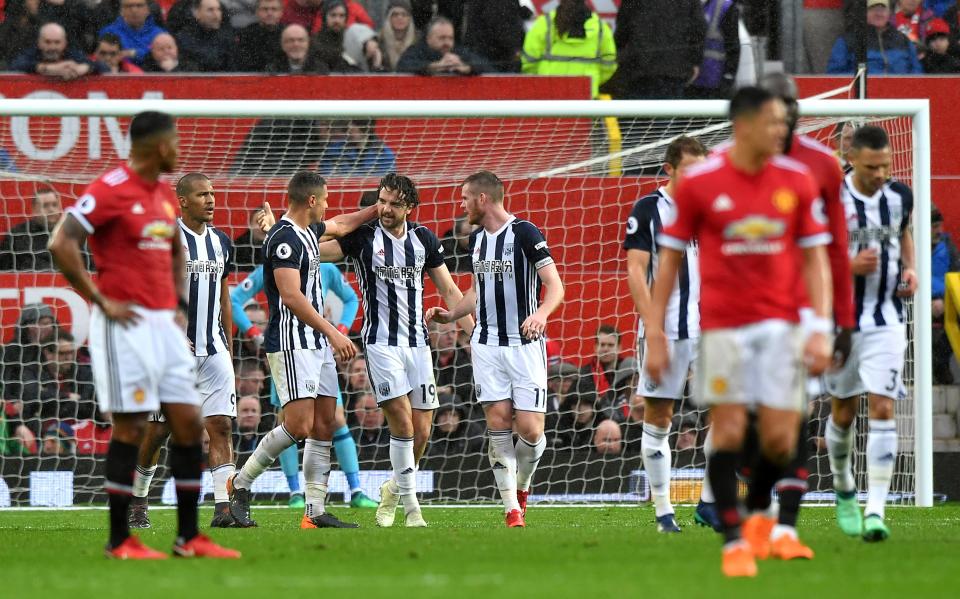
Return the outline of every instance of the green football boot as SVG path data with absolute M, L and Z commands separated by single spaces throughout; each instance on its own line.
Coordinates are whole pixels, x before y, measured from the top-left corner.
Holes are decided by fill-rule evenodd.
M 855 492 L 845 493 L 837 492 L 836 497 L 836 517 L 840 528 L 845 535 L 853 537 L 857 537 L 863 534 L 863 520 L 862 516 Z
M 890 531 L 884 522 L 883 518 L 875 514 L 870 514 L 864 519 L 862 536 L 865 542 L 878 542 L 886 540 L 890 536 Z

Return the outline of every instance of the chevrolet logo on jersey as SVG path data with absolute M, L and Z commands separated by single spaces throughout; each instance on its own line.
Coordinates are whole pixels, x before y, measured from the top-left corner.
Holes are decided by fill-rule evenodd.
M 153 221 L 144 226 L 141 233 L 141 238 L 150 238 L 156 240 L 168 239 L 173 237 L 175 230 L 172 224 L 166 221 Z
M 777 238 L 782 236 L 786 229 L 786 225 L 783 221 L 769 218 L 764 216 L 753 215 L 731 223 L 724 229 L 724 237 L 729 240 L 722 244 L 721 251 L 725 256 L 744 255 L 767 255 L 779 253 L 784 250 L 784 242 Z

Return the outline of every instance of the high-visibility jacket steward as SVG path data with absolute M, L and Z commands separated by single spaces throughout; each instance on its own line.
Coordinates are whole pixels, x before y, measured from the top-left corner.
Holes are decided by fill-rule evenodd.
M 593 12 L 584 25 L 586 35 L 582 38 L 562 36 L 556 31 L 555 12 L 550 12 L 539 17 L 525 37 L 522 58 L 522 71 L 527 74 L 550 75 L 577 75 L 590 77 L 592 82 L 592 94 L 596 98 L 600 85 L 610 79 L 616 70 L 616 48 L 612 31 L 609 25 Z

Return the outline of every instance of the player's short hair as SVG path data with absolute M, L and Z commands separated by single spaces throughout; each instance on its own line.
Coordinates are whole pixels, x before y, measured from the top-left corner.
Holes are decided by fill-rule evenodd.
M 389 173 L 382 177 L 379 183 L 377 193 L 379 199 L 379 191 L 385 189 L 398 192 L 398 198 L 405 203 L 408 207 L 413 208 L 419 204 L 419 194 L 413 181 L 408 177 L 394 173 Z
M 489 171 L 484 170 L 475 173 L 467 177 L 464 181 L 463 185 L 469 185 L 478 192 L 487 194 L 495 203 L 502 203 L 504 196 L 504 185 L 501 179 L 493 173 Z
M 359 207 L 362 209 L 377 204 L 378 200 L 378 191 L 369 190 L 362 192 L 361 197 L 359 203 Z
M 730 101 L 728 114 L 729 120 L 733 121 L 739 118 L 756 114 L 767 103 L 777 98 L 774 94 L 767 90 L 757 87 L 749 86 L 738 89 Z
M 288 184 L 288 195 L 292 203 L 305 204 L 311 195 L 316 195 L 315 192 L 319 189 L 327 185 L 325 178 L 318 173 L 313 171 L 300 171 L 293 175 Z
M 136 144 L 145 141 L 158 134 L 170 132 L 175 130 L 175 119 L 169 114 L 157 111 L 144 111 L 134 116 L 130 125 L 130 133 L 131 143 Z
M 40 196 L 47 195 L 55 195 L 59 197 L 59 192 L 54 188 L 48 185 L 42 185 L 37 187 L 34 193 L 33 200 L 32 200 L 35 205 L 39 202 Z
M 601 324 L 598 328 L 595 337 L 599 337 L 601 335 L 612 335 L 616 337 L 619 342 L 621 334 L 617 328 L 612 325 L 606 324 Z
M 210 179 L 205 174 L 198 172 L 190 172 L 180 178 L 176 185 L 176 193 L 177 197 L 184 197 L 192 191 L 194 182 L 204 180 L 209 181 Z
M 761 82 L 762 87 L 786 102 L 795 102 L 798 97 L 798 90 L 795 79 L 790 75 L 780 72 L 775 72 L 764 75 Z
M 696 138 L 688 136 L 680 136 L 672 141 L 667 147 L 664 158 L 664 162 L 675 168 L 679 165 L 683 158 L 683 155 L 700 156 L 707 156 L 708 150 L 700 140 Z
M 851 143 L 851 149 L 858 150 L 865 148 L 873 150 L 882 150 L 886 148 L 891 144 L 887 133 L 883 128 L 873 125 L 865 125 L 855 129 Z

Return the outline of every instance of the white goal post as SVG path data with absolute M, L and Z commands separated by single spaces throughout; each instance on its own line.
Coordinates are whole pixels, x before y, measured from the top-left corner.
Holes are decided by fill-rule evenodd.
M 589 119 L 595 122 L 611 117 L 626 119 L 689 119 L 693 122 L 716 125 L 725 119 L 728 103 L 724 101 L 278 101 L 235 100 L 98 100 L 0 99 L 0 120 L 9 120 L 11 129 L 33 117 L 62 117 L 65 124 L 72 117 L 129 117 L 146 110 L 164 111 L 177 117 L 207 119 L 412 119 L 420 120 L 505 119 L 506 127 L 515 119 Z M 926 507 L 933 505 L 933 447 L 930 218 L 931 210 L 931 180 L 930 110 L 928 100 L 801 100 L 800 109 L 803 118 L 841 121 L 899 118 L 909 119 L 909 156 L 905 156 L 912 168 L 908 175 L 915 198 L 913 221 L 920 288 L 913 304 L 913 411 L 914 505 Z M 594 175 L 593 165 L 631 154 L 630 147 L 613 155 L 595 152 L 580 164 L 572 161 L 569 170 L 554 164 L 547 168 L 526 167 L 529 179 L 567 176 L 566 172 L 584 168 Z M 0 169 L 0 179 L 44 179 L 44 172 L 4 172 Z M 620 244 L 620 224 L 600 241 L 604 243 Z M 669 137 L 652 142 L 652 146 L 662 149 L 676 133 L 671 132 Z M 480 139 L 473 142 L 481 145 L 492 140 Z M 438 173 L 438 177 L 446 177 L 449 173 Z M 416 180 L 418 172 L 410 173 Z

